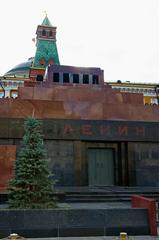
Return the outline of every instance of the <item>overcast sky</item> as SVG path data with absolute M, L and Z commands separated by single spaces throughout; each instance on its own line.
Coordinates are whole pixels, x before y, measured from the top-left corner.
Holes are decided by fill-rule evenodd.
M 57 27 L 57 45 L 61 64 L 68 65 L 90 67 L 99 67 L 103 69 L 105 73 L 105 81 L 110 80 L 119 80 L 137 82 L 159 82 L 159 0 L 26 0 L 0 0 L 0 29 L 1 33 L 0 46 L 0 75 L 2 75 L 16 65 L 35 55 L 35 44 L 32 40 L 35 36 L 37 25 L 42 23 L 45 16 L 44 11 L 46 11 L 49 18 L 53 25 Z

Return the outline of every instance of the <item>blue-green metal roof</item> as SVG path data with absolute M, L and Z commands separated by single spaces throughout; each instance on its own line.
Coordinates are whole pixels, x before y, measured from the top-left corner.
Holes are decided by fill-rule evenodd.
M 17 65 L 6 73 L 5 72 L 4 76 L 9 76 L 13 75 L 15 76 L 19 74 L 17 73 L 24 73 L 23 75 L 27 76 L 29 74 L 30 68 L 32 64 L 32 61 L 26 61 L 28 62 L 24 62 L 22 63 Z
M 52 25 L 50 21 L 47 16 L 47 14 L 43 21 L 41 25 L 44 26 L 48 26 L 52 27 Z

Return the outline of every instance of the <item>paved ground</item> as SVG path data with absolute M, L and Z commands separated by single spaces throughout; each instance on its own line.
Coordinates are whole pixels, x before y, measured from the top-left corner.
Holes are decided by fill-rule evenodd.
M 116 240 L 120 239 L 119 237 L 107 236 L 102 236 L 98 237 L 71 237 L 55 238 L 40 238 L 42 239 L 38 238 L 34 239 L 35 240 Z M 148 236 L 131 236 L 127 239 L 130 240 L 154 240 L 159 239 L 159 235 L 158 237 Z M 31 238 L 30 240 L 32 240 Z

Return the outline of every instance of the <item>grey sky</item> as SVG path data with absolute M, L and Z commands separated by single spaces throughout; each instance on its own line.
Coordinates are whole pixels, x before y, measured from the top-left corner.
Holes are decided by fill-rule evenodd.
M 159 4 L 159 0 L 66 0 L 10 0 L 0 0 L 0 10 L 1 8 L 0 21 L 1 36 L 0 47 L 1 58 L 0 65 L 0 76 L 4 73 L 19 63 L 24 61 L 35 54 L 35 45 L 32 41 L 35 35 L 37 25 L 42 23 L 44 16 L 44 11 L 47 11 L 48 16 L 53 25 L 57 26 L 57 43 L 59 54 L 61 64 L 68 65 L 91 67 L 101 67 L 105 73 L 105 81 L 110 80 L 116 80 L 120 79 L 124 81 L 145 82 L 159 82 Z

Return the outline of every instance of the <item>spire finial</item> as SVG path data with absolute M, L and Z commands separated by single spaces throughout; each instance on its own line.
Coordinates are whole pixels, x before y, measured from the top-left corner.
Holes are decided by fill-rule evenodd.
M 45 17 L 47 17 L 47 13 L 48 12 L 44 11 L 45 15 Z
M 41 25 L 46 26 L 50 26 L 51 28 L 52 25 L 48 18 L 47 13 L 48 12 L 44 11 L 45 15 L 45 17 Z

